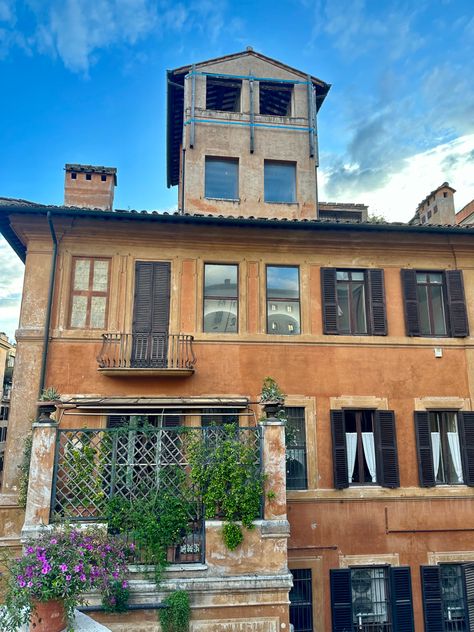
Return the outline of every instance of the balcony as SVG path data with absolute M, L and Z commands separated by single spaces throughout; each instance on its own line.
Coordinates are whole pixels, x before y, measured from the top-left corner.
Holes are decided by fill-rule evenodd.
M 178 377 L 189 376 L 193 374 L 196 361 L 192 346 L 193 336 L 184 334 L 170 334 L 166 332 L 155 332 L 150 334 L 108 333 L 102 335 L 103 341 L 101 350 L 97 358 L 99 372 L 105 375 L 114 377 L 129 376 L 157 376 Z

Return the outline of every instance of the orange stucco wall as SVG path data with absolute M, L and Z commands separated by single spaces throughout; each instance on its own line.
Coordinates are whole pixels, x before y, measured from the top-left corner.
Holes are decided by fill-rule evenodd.
M 443 270 L 456 267 L 463 270 L 470 322 L 474 329 L 474 263 L 471 240 L 463 236 L 421 235 L 342 232 L 199 228 L 123 222 L 94 223 L 80 219 L 57 227 L 61 238 L 53 327 L 46 384 L 55 386 L 63 395 L 194 396 L 246 396 L 255 402 L 266 374 L 275 377 L 289 401 L 311 401 L 312 412 L 307 418 L 309 490 L 289 493 L 289 514 L 292 530 L 289 559 L 291 568 L 314 568 L 315 619 L 321 630 L 330 630 L 329 593 L 329 569 L 339 567 L 343 556 L 399 554 L 399 563 L 411 565 L 417 630 L 422 630 L 418 565 L 428 563 L 430 552 L 463 551 L 474 552 L 473 490 L 463 485 L 423 489 L 419 487 L 412 412 L 426 401 L 460 401 L 459 408 L 473 409 L 473 338 L 409 338 L 405 334 L 400 268 Z M 102 331 L 70 330 L 67 324 L 71 257 L 76 254 L 110 256 L 112 263 L 107 331 L 131 332 L 135 259 L 171 260 L 172 276 L 170 331 L 195 335 L 196 372 L 191 377 L 110 377 L 98 373 L 96 357 L 100 350 Z M 353 398 L 355 402 L 377 397 L 383 407 L 395 411 L 401 485 L 400 489 L 361 488 L 336 491 L 333 487 L 329 412 L 336 398 Z M 385 271 L 388 336 L 324 336 L 322 330 L 320 267 L 382 267 Z M 202 273 L 204 261 L 239 263 L 239 334 L 202 333 Z M 265 264 L 300 265 L 301 334 L 295 337 L 266 335 Z M 38 224 L 30 229 L 29 259 L 50 248 L 45 228 Z M 21 344 L 31 349 L 37 344 L 36 329 L 20 325 Z M 23 304 L 23 323 L 33 320 L 34 301 Z M 434 347 L 442 348 L 442 358 L 435 358 Z M 35 269 L 27 265 L 27 275 L 35 276 Z

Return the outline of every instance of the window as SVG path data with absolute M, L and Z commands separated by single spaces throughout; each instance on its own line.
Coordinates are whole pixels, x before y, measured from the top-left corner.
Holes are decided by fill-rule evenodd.
M 427 217 L 429 220 L 432 216 L 432 212 L 430 209 L 427 213 Z
M 107 321 L 107 309 L 109 286 L 109 259 L 73 257 L 71 288 L 70 328 L 79 328 L 102 329 L 106 327 Z
M 333 446 L 334 485 L 338 490 L 353 485 L 365 485 L 376 484 L 386 487 L 394 488 L 399 486 L 399 474 L 396 435 L 395 417 L 393 411 L 383 410 L 332 410 L 331 415 L 331 423 Z
M 293 627 L 294 632 L 313 632 L 312 595 L 312 573 L 311 569 L 291 569 L 291 573 L 293 577 L 293 585 L 289 593 L 290 605 L 290 623 Z
M 454 564 L 450 563 L 437 566 L 421 566 L 421 573 L 424 613 L 425 625 L 425 632 L 436 632 L 440 630 L 447 632 L 467 632 L 471 629 L 470 612 L 469 604 L 473 599 L 474 564 L 470 563 Z
M 267 333 L 274 334 L 292 335 L 300 333 L 299 277 L 299 268 L 296 266 L 287 267 L 279 266 L 267 266 L 266 275 L 267 303 Z M 291 306 L 291 312 L 287 309 Z
M 264 198 L 265 202 L 274 203 L 292 203 L 296 202 L 296 163 L 288 162 L 281 162 L 264 160 Z
M 446 193 L 448 192 L 443 192 L 443 197 L 446 198 L 448 194 Z
M 259 82 L 259 111 L 261 115 L 278 116 L 291 116 L 291 105 L 293 89 L 293 84 L 289 83 L 265 82 Z
M 332 612 L 332 632 L 402 632 L 414 632 L 414 623 L 410 569 L 407 567 L 363 566 L 344 569 L 334 569 L 330 571 L 331 600 Z
M 421 218 L 421 220 L 422 224 L 426 223 L 426 216 L 423 215 Z
M 107 178 L 107 175 L 106 174 L 102 174 L 101 176 L 101 180 L 102 182 L 106 182 Z
M 438 271 L 426 271 L 402 270 L 402 280 L 405 308 L 405 317 L 408 336 L 443 336 L 464 337 L 469 335 L 469 331 L 464 291 L 462 270 Z
M 201 423 L 202 427 L 217 426 L 222 426 L 232 424 L 239 425 L 239 410 L 234 408 L 203 408 L 201 414 Z
M 286 407 L 285 410 L 287 422 L 285 427 L 286 449 L 286 485 L 288 490 L 294 490 L 307 489 L 307 464 L 306 443 L 305 420 L 305 407 Z
M 77 173 L 73 172 L 71 172 L 71 179 L 75 179 L 73 180 L 77 179 Z
M 204 332 L 234 333 L 238 331 L 238 265 L 220 264 L 205 264 L 204 269 L 204 313 L 203 328 Z
M 89 181 L 92 179 L 92 174 L 88 173 L 85 175 L 85 179 Z
M 241 108 L 241 92 L 242 80 L 232 80 L 221 78 L 216 78 L 208 76 L 206 80 L 206 109 L 211 110 L 231 112 L 240 112 Z
M 474 487 L 474 412 L 434 411 L 415 411 L 415 424 L 418 458 L 420 485 L 424 487 L 446 484 L 450 485 L 463 483 Z
M 387 335 L 387 329 L 385 301 L 384 276 L 383 270 L 375 269 L 366 270 L 322 268 L 321 273 L 324 328 L 324 334 L 363 335 L 367 334 L 376 335 Z
M 205 158 L 205 197 L 212 198 L 234 200 L 238 200 L 239 182 L 238 184 L 239 166 L 238 159 L 209 157 Z

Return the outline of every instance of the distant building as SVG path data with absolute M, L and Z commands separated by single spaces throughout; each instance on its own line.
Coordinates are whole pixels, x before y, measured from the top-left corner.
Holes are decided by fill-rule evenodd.
M 448 182 L 445 182 L 424 198 L 417 207 L 414 217 L 410 221 L 411 224 L 455 225 L 457 223 L 455 218 L 454 197 L 455 190 L 450 186 Z
M 455 217 L 456 224 L 463 225 L 474 224 L 474 198 L 458 212 Z

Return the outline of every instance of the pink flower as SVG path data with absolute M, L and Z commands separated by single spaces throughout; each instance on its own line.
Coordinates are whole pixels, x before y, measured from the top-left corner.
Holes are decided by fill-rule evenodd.
M 87 581 L 86 580 L 86 576 L 83 574 L 80 575 L 80 580 L 83 582 Z
M 63 573 L 67 571 L 68 569 L 68 568 L 66 564 L 61 564 L 59 568 L 60 568 L 60 569 Z
M 122 588 L 124 588 L 124 589 L 128 587 L 128 583 L 127 581 L 123 581 L 122 584 Z
M 71 581 L 71 575 L 66 575 L 65 577 L 66 581 L 69 581 L 67 582 Z

